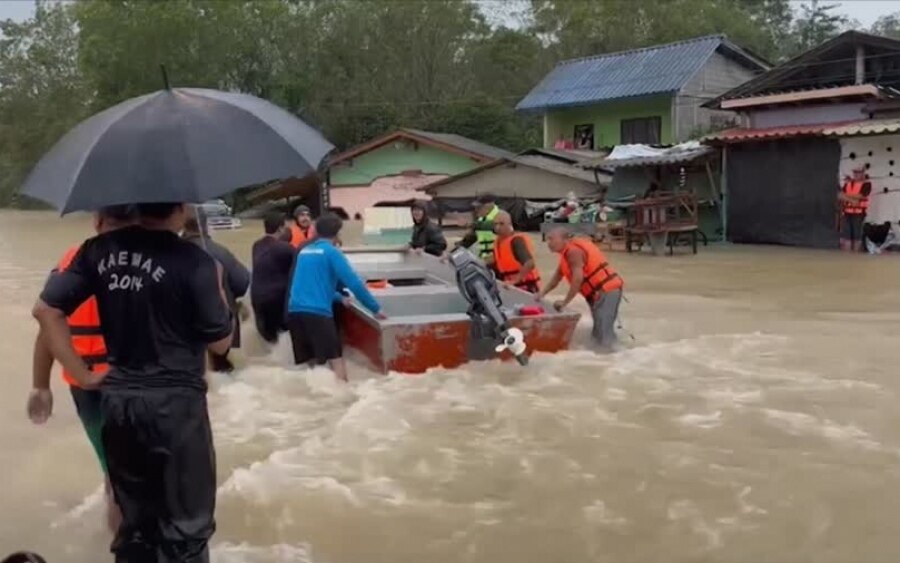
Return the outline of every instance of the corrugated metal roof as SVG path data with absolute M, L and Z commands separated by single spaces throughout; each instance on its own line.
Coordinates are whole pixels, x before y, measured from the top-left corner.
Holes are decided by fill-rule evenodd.
M 831 127 L 824 131 L 824 135 L 841 137 L 848 136 L 860 136 L 890 134 L 900 133 L 900 119 L 885 119 L 883 120 L 869 120 L 838 126 L 831 124 Z
M 839 62 L 843 60 L 852 64 L 852 60 L 840 51 L 850 46 L 860 46 L 873 47 L 872 51 L 881 53 L 873 56 L 881 57 L 882 65 L 887 64 L 884 51 L 900 51 L 900 40 L 850 30 L 829 40 L 728 91 L 703 105 L 710 108 L 719 108 L 722 101 L 752 97 L 793 90 L 815 90 L 855 84 L 855 75 L 852 70 L 844 74 L 827 73 L 822 76 L 809 70 L 822 66 L 823 62 Z M 872 82 L 894 83 L 895 79 L 888 75 Z M 885 92 L 891 95 L 897 95 L 891 92 L 890 88 Z M 785 87 L 790 84 L 791 90 Z
M 583 150 L 546 149 L 539 147 L 531 148 L 521 152 L 518 156 L 527 156 L 532 155 L 543 156 L 571 164 L 574 164 L 589 160 L 601 158 L 608 152 Z
M 721 35 L 713 35 L 669 44 L 561 62 L 515 106 L 517 110 L 531 110 L 580 105 L 633 97 L 677 92 L 702 66 L 715 51 L 725 43 L 732 52 L 740 53 L 746 60 L 753 61 L 761 68 L 765 65 L 728 41 Z
M 747 129 L 739 128 L 722 131 L 705 137 L 703 142 L 712 144 L 757 141 L 799 137 L 840 137 L 896 134 L 900 134 L 900 118 L 875 120 L 856 120 L 823 124 L 797 125 L 767 128 Z
M 535 155 L 523 155 L 513 158 L 512 162 L 536 168 L 553 173 L 570 177 L 579 180 L 595 183 L 594 173 L 572 164 L 566 164 L 552 158 Z M 606 184 L 610 183 L 612 179 L 610 174 L 599 169 L 598 176 L 601 184 Z
M 712 134 L 704 137 L 703 142 L 710 143 L 725 143 L 758 141 L 809 136 L 825 136 L 825 130 L 857 121 L 850 122 L 819 124 L 797 125 L 763 128 L 739 128 L 731 129 Z
M 501 148 L 490 145 L 456 134 L 442 133 L 438 133 L 407 128 L 405 131 L 437 142 L 452 146 L 473 153 L 478 154 L 496 159 L 513 157 L 514 153 Z
M 505 158 L 493 161 L 468 171 L 436 181 L 418 189 L 432 194 L 437 193 L 441 187 L 497 167 L 520 165 L 539 169 L 551 173 L 565 176 L 596 185 L 598 179 L 601 185 L 609 185 L 612 181 L 612 175 L 604 170 L 598 170 L 596 181 L 593 171 L 588 171 L 575 164 L 566 164 L 550 157 L 535 155 L 525 155 Z
M 586 162 L 582 165 L 589 168 L 597 167 L 618 168 L 648 166 L 655 166 L 687 163 L 702 157 L 707 156 L 715 152 L 713 148 L 708 146 L 701 146 L 684 150 L 671 151 L 671 152 L 657 156 L 642 156 L 624 159 L 598 159 L 594 161 Z

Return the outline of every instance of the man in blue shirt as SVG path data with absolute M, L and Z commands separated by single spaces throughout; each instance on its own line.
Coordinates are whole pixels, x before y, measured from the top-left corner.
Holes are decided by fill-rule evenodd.
M 347 370 L 342 355 L 342 346 L 333 315 L 333 303 L 343 301 L 349 305 L 349 297 L 337 291 L 342 287 L 347 288 L 358 301 L 380 319 L 385 319 L 378 303 L 366 287 L 365 283 L 353 269 L 347 259 L 335 244 L 342 226 L 342 219 L 330 213 L 318 219 L 315 225 L 317 238 L 302 247 L 296 257 L 288 298 L 288 327 L 291 337 L 295 363 L 323 364 L 327 362 L 340 380 L 347 381 Z

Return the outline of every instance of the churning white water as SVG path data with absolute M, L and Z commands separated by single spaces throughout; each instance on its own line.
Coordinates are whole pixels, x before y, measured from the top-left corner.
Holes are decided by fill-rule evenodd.
M 628 349 L 603 357 L 583 349 L 535 357 L 527 368 L 490 361 L 418 376 L 377 376 L 358 363 L 351 366 L 351 385 L 337 385 L 329 371 L 290 369 L 287 342 L 267 352 L 250 333 L 241 369 L 233 376 L 212 376 L 209 398 L 218 454 L 218 528 L 212 556 L 217 563 L 393 563 L 407 561 L 494 563 L 657 562 L 670 561 L 888 562 L 900 555 L 896 518 L 900 505 L 900 423 L 896 369 L 900 356 L 900 293 L 891 287 L 900 273 L 897 260 L 811 251 L 739 247 L 702 249 L 699 256 L 662 257 L 611 255 L 629 284 L 630 303 L 623 306 Z M 55 382 L 56 414 L 48 425 L 34 428 L 23 414 L 30 376 L 30 346 L 36 329 L 28 311 L 48 269 L 68 244 L 87 235 L 87 223 L 43 214 L 5 213 L 0 214 L 0 349 L 6 386 L 0 398 L 0 460 L 4 469 L 0 546 L 6 551 L 27 547 L 46 554 L 51 563 L 91 563 L 108 559 L 99 471 L 62 385 Z M 245 257 L 257 233 L 252 223 L 242 231 L 215 235 Z M 576 345 L 586 341 L 588 326 L 580 326 Z M 543 255 L 540 263 L 548 272 L 552 261 Z

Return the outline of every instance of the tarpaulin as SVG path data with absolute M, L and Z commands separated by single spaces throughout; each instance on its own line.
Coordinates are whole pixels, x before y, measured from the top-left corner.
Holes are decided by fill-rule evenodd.
M 810 138 L 751 143 L 729 146 L 727 154 L 727 207 L 729 240 L 741 243 L 763 243 L 826 248 L 836 248 L 838 244 L 836 218 L 840 146 L 837 140 Z

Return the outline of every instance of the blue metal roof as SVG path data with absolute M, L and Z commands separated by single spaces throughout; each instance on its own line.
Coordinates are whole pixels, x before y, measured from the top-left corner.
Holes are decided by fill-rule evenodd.
M 560 62 L 550 73 L 517 104 L 516 110 L 533 110 L 583 105 L 641 96 L 672 93 L 679 91 L 719 47 L 725 46 L 730 53 L 744 60 L 748 66 L 765 68 L 765 63 L 731 43 L 721 35 L 713 35 L 669 44 Z

